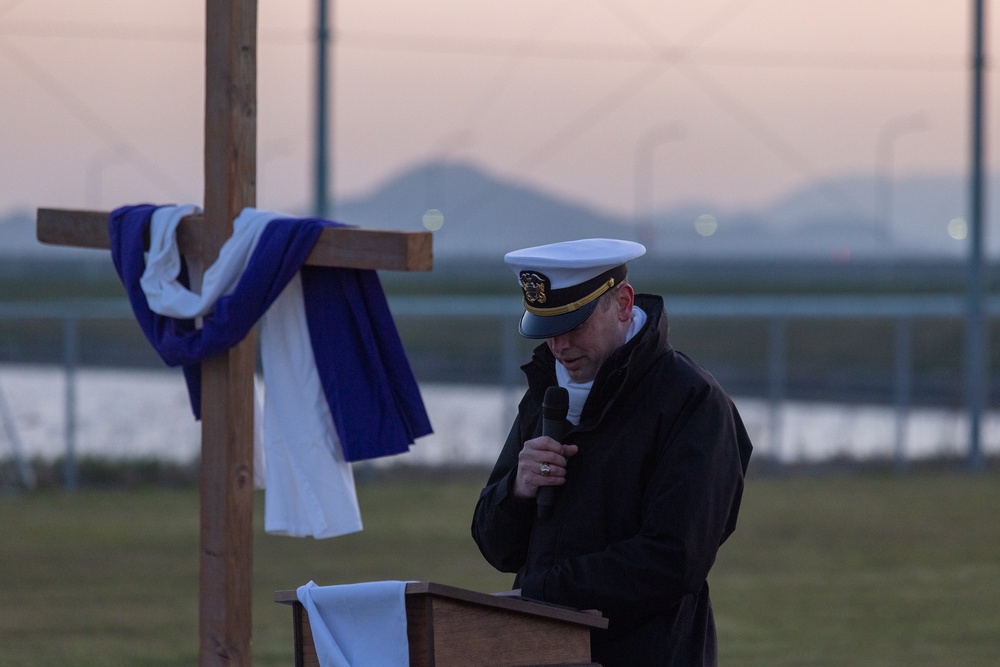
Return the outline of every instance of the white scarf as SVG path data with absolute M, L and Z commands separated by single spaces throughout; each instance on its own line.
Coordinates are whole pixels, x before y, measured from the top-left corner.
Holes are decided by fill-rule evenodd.
M 569 395 L 569 407 L 567 418 L 574 426 L 579 424 L 582 411 L 593 384 L 593 380 L 583 383 L 573 382 L 564 366 L 557 359 L 556 364 L 556 373 L 559 386 L 566 388 Z M 647 321 L 647 315 L 641 308 L 633 307 L 631 323 L 626 335 L 625 343 L 631 340 Z

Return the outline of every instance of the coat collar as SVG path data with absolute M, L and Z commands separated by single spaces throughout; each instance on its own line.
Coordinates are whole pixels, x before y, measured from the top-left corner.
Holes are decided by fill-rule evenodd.
M 662 297 L 648 294 L 636 294 L 635 305 L 647 313 L 647 321 L 641 330 L 629 341 L 616 350 L 602 365 L 596 377 L 581 418 L 581 428 L 585 428 L 595 417 L 601 417 L 619 394 L 651 367 L 658 358 L 672 351 L 668 338 L 668 318 Z M 535 348 L 532 361 L 522 367 L 528 378 L 530 394 L 540 407 L 546 388 L 556 384 L 555 359 L 547 345 L 543 343 Z

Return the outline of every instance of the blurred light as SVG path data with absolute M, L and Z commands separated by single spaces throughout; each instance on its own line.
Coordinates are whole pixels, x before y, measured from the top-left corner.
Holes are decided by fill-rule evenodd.
M 851 262 L 852 258 L 852 250 L 848 247 L 840 247 L 832 249 L 830 257 L 831 262 L 835 264 L 846 264 Z
M 952 239 L 959 240 L 966 240 L 968 233 L 968 223 L 962 218 L 954 218 L 948 222 L 947 229 L 947 233 Z
M 698 234 L 704 237 L 712 236 L 717 230 L 718 226 L 717 219 L 712 214 L 702 214 L 695 220 L 695 229 Z
M 423 215 L 422 221 L 425 228 L 431 231 L 436 231 L 442 228 L 444 221 L 443 213 L 437 209 L 428 209 Z

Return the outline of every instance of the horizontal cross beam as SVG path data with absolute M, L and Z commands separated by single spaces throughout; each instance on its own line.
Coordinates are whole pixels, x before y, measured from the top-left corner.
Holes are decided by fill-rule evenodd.
M 352 227 L 328 227 L 323 230 L 306 262 L 310 265 L 363 269 L 411 271 L 430 271 L 433 265 L 432 236 L 431 232 L 414 232 L 377 230 Z M 37 213 L 37 239 L 43 243 L 64 246 L 109 249 L 108 221 L 109 213 L 100 211 L 40 208 Z M 177 230 L 177 242 L 182 254 L 196 255 L 201 253 L 202 216 L 198 214 L 184 217 Z

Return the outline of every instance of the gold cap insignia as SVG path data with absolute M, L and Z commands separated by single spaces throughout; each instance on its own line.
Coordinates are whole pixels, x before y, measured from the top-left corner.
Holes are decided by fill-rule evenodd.
M 549 279 L 545 276 L 539 273 L 532 271 L 521 271 L 519 276 L 520 280 L 520 284 L 524 293 L 524 298 L 526 303 L 534 305 L 541 305 L 545 303 L 548 297 L 547 293 L 550 283 Z

